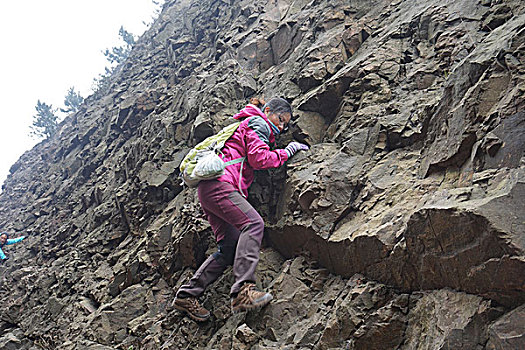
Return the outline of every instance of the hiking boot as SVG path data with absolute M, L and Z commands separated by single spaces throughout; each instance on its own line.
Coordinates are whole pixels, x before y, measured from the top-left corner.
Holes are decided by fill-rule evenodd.
M 172 304 L 177 310 L 185 312 L 189 315 L 189 317 L 196 321 L 201 322 L 206 321 L 210 316 L 210 312 L 205 308 L 201 305 L 195 297 L 190 297 L 184 298 L 176 297 Z
M 274 297 L 269 293 L 258 291 L 254 283 L 247 283 L 242 286 L 240 291 L 236 297 L 231 299 L 231 307 L 233 313 L 249 310 L 262 307 L 269 303 Z

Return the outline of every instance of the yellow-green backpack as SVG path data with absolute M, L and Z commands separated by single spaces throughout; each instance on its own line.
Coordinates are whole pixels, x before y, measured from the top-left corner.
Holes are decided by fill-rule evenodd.
M 216 134 L 210 136 L 191 149 L 182 161 L 179 167 L 181 176 L 184 183 L 190 187 L 196 187 L 201 180 L 206 180 L 218 178 L 224 174 L 224 168 L 229 165 L 239 163 L 243 163 L 246 157 L 238 158 L 225 163 L 218 155 L 221 151 L 227 141 L 239 127 L 240 122 L 236 122 L 225 127 Z M 242 177 L 242 170 L 243 164 L 241 164 L 241 175 L 239 181 Z

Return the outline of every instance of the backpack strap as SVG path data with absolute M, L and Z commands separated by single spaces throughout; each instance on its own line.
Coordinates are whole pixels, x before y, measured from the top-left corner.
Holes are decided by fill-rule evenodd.
M 226 164 L 223 165 L 228 166 L 234 164 L 240 163 L 245 161 L 246 157 L 239 157 L 241 158 L 234 159 L 230 161 L 224 163 Z
M 241 195 L 242 196 L 246 198 L 247 197 L 243 194 L 241 186 L 242 176 L 244 161 L 246 158 L 247 157 L 242 157 L 242 160 L 240 168 L 239 176 L 239 180 L 238 184 L 239 192 Z
M 239 177 L 238 188 L 240 193 L 244 198 L 245 196 L 242 191 L 241 185 L 243 168 L 244 162 L 246 159 L 246 157 L 239 157 L 241 158 L 234 159 L 230 161 L 224 163 L 225 166 L 228 166 L 234 164 L 241 163 L 240 171 L 239 173 Z

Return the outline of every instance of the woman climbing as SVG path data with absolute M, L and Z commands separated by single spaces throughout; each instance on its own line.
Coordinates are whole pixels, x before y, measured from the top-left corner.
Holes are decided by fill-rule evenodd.
M 17 238 L 11 239 L 9 239 L 9 234 L 4 232 L 0 234 L 0 259 L 3 261 L 8 260 L 8 258 L 5 254 L 2 249 L 5 245 L 9 245 L 17 243 L 25 239 L 27 237 L 23 236 Z
M 296 142 L 291 142 L 283 149 L 270 150 L 269 146 L 275 142 L 275 137 L 288 129 L 288 125 L 292 117 L 292 109 L 289 103 L 281 98 L 273 98 L 267 103 L 253 100 L 233 118 L 243 121 L 221 150 L 225 162 L 246 156 L 246 162 L 227 166 L 224 175 L 215 180 L 201 181 L 198 186 L 198 196 L 203 210 L 214 233 L 219 250 L 207 258 L 190 280 L 177 291 L 173 306 L 177 309 L 185 312 L 195 321 L 206 321 L 210 316 L 210 312 L 201 305 L 197 299 L 204 293 L 205 289 L 219 277 L 229 265 L 233 265 L 233 270 L 235 281 L 231 288 L 231 307 L 233 312 L 243 311 L 261 307 L 269 303 L 273 298 L 271 294 L 257 290 L 255 286 L 255 272 L 259 259 L 259 252 L 264 230 L 263 219 L 247 200 L 248 190 L 254 178 L 254 171 L 279 167 L 300 150 L 307 150 L 309 146 Z

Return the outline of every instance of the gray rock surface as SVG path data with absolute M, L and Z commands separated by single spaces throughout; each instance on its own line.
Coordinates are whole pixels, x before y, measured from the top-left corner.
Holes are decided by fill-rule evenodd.
M 489 340 L 487 344 L 487 349 L 510 349 L 514 348 L 519 349 L 525 342 L 525 308 L 523 305 L 506 314 L 491 325 L 489 329 Z
M 57 135 L 36 145 L 14 164 L 0 194 L 0 229 L 29 235 L 22 243 L 5 248 L 10 260 L 3 264 L 0 281 L 4 307 L 0 311 L 0 348 L 12 349 L 525 349 L 523 326 L 525 295 L 525 52 L 525 5 L 522 0 L 396 1 L 251 1 L 167 1 L 159 17 L 135 45 L 130 56 L 111 79 L 108 87 L 87 98 L 81 109 L 61 122 Z M 177 167 L 189 148 L 230 122 L 229 118 L 253 96 L 282 96 L 293 102 L 295 119 L 291 134 L 283 135 L 275 146 L 282 147 L 294 138 L 311 146 L 309 152 L 299 152 L 284 168 L 259 172 L 250 191 L 250 200 L 266 220 L 266 232 L 256 284 L 274 294 L 274 300 L 262 310 L 232 316 L 227 295 L 233 278 L 228 270 L 201 298 L 212 313 L 211 321 L 199 325 L 170 307 L 175 291 L 216 247 L 194 190 L 181 187 Z

